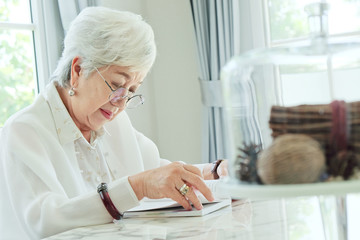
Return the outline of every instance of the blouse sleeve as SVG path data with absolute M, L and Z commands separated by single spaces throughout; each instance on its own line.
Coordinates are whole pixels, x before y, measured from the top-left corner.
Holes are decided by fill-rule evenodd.
M 144 165 L 144 169 L 146 170 L 166 165 L 172 162 L 169 162 L 171 161 L 161 158 L 157 147 L 155 143 L 150 139 L 134 128 L 134 129 L 141 153 L 143 159 Z
M 84 192 L 80 194 L 81 188 L 77 180 L 76 173 L 68 165 L 72 163 L 64 161 L 55 161 L 56 156 L 65 156 L 60 147 L 55 149 L 54 144 L 59 144 L 57 141 L 51 141 L 51 136 L 45 141 L 43 136 L 40 137 L 36 127 L 22 126 L 25 124 L 21 124 L 13 124 L 3 129 L 1 136 L 3 145 L 0 151 L 2 162 L 2 167 L 5 181 L 6 191 L 12 204 L 14 212 L 22 226 L 31 238 L 36 239 L 46 237 L 63 231 L 82 226 L 108 223 L 113 220 L 104 207 L 102 202 L 95 189 L 89 193 Z M 138 202 L 128 181 L 128 177 L 124 177 L 112 183 L 110 194 L 119 193 L 115 197 L 117 201 L 122 203 L 120 211 L 126 210 L 138 204 Z M 68 181 L 60 183 L 59 178 L 59 172 L 54 169 L 64 169 L 67 175 Z

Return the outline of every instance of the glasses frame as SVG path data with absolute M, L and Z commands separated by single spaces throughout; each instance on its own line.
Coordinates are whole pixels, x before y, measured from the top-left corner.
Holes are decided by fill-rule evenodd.
M 130 91 L 126 88 L 122 87 L 116 88 L 118 89 L 113 89 L 109 83 L 106 80 L 97 68 L 98 67 L 94 67 L 94 68 L 106 84 L 109 88 L 111 91 L 108 98 L 111 103 L 115 105 L 123 99 L 127 98 L 126 102 L 125 103 L 126 107 L 129 108 L 128 105 L 129 101 L 136 98 L 139 98 L 139 104 L 137 104 L 133 107 L 129 107 L 131 108 L 135 108 L 139 106 L 144 104 L 144 97 L 140 94 L 133 95 L 134 93 Z M 121 100 L 116 101 L 112 101 L 111 97 L 114 93 L 115 92 L 119 90 L 120 89 L 125 89 L 127 92 L 127 94 L 123 96 L 121 96 Z

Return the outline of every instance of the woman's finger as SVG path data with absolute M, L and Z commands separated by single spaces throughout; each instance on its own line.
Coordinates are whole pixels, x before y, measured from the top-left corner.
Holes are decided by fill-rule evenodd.
M 184 169 L 197 175 L 201 177 L 203 177 L 203 176 L 199 168 L 195 166 L 186 164 L 183 165 Z
M 190 187 L 190 189 L 186 195 L 184 196 L 186 197 L 188 201 L 190 201 L 197 210 L 201 210 L 203 208 L 202 204 L 200 200 L 196 194 L 193 187 Z
M 170 199 L 171 198 L 177 202 L 181 205 L 187 210 L 191 210 L 192 208 L 190 203 L 186 197 L 186 196 L 191 190 L 191 186 L 189 189 L 187 193 L 183 195 L 180 191 L 180 189 L 184 186 L 185 182 L 184 184 L 176 186 L 175 187 L 171 193 Z
M 201 202 L 195 192 L 192 186 L 189 184 L 184 183 L 180 188 L 178 188 L 179 193 L 189 202 L 191 202 L 194 207 L 199 210 L 203 208 Z M 184 192 L 182 192 L 182 188 L 186 188 L 187 186 L 188 190 Z
M 203 194 L 203 195 L 207 200 L 211 201 L 215 200 L 211 191 L 207 186 L 201 177 L 190 172 L 184 172 L 182 176 L 181 176 L 184 182 L 185 182 L 190 186 L 194 187 Z
M 203 177 L 200 169 L 195 166 L 185 164 L 184 163 L 183 168 L 188 171 L 184 173 L 187 177 L 184 178 L 184 174 L 183 176 L 183 180 L 185 180 L 188 184 L 190 186 L 195 188 L 203 194 L 205 198 L 211 201 L 214 199 L 210 189 L 207 187 L 203 180 Z M 199 200 L 194 191 L 191 191 L 193 192 L 186 197 L 194 204 L 194 205 L 197 209 L 201 209 L 202 207 L 200 200 Z

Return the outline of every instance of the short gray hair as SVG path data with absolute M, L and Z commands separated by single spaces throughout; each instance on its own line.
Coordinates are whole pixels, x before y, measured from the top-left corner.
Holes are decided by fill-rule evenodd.
M 130 12 L 113 10 L 105 7 L 88 7 L 83 10 L 72 22 L 64 40 L 64 49 L 56 69 L 50 79 L 57 82 L 62 87 L 69 87 L 69 82 L 71 74 L 71 65 L 74 57 L 79 56 L 81 61 L 80 65 L 83 70 L 86 78 L 94 69 L 94 67 L 101 68 L 99 67 L 114 65 L 130 67 L 130 71 L 134 71 L 145 72 L 149 71 L 156 57 L 156 49 L 153 30 L 150 25 L 145 22 L 141 16 Z

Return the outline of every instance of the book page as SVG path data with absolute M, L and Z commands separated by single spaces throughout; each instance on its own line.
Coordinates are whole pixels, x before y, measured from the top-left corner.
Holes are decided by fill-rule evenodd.
M 215 200 L 212 202 L 218 202 L 224 199 L 229 198 L 230 198 L 230 195 L 226 195 L 220 192 L 218 188 L 219 184 L 222 181 L 220 180 L 206 180 L 204 181 L 209 188 L 213 194 Z M 209 202 L 199 191 L 195 189 L 195 192 L 198 197 L 202 203 L 207 203 Z

